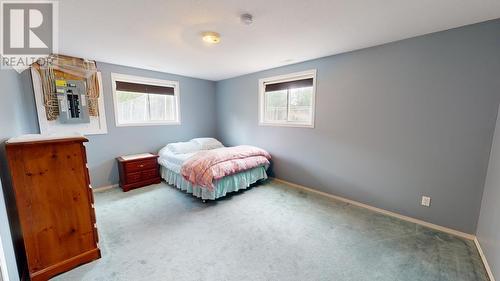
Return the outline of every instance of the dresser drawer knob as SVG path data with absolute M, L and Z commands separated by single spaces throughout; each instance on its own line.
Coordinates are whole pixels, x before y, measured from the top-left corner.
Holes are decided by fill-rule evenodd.
M 142 167 L 140 168 L 144 167 L 144 164 L 140 164 L 139 167 Z

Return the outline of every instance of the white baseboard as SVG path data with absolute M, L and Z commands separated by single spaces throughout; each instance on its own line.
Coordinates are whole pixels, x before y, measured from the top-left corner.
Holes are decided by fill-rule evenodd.
M 356 201 L 345 198 L 324 192 L 307 187 L 280 179 L 276 178 L 271 178 L 274 180 L 288 185 L 297 188 L 321 195 L 340 201 L 344 202 L 363 208 L 379 213 L 380 213 L 414 223 L 430 228 L 463 238 L 470 240 L 474 240 L 476 238 L 475 235 L 470 234 L 449 228 L 434 224 L 424 221 L 410 217 L 372 206 Z
M 493 273 L 488 263 L 485 255 L 483 251 L 477 238 L 476 236 L 474 239 L 474 242 L 477 248 L 483 263 L 487 272 L 490 281 L 495 281 L 495 279 L 493 275 Z
M 119 184 L 112 184 L 114 185 L 100 186 L 102 187 L 92 188 L 92 189 L 94 193 L 104 192 L 105 191 L 115 188 L 119 187 Z

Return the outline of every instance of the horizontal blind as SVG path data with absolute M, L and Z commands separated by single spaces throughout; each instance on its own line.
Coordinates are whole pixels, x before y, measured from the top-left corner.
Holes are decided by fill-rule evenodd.
M 174 95 L 174 87 L 164 86 L 151 85 L 136 83 L 120 81 L 116 81 L 116 90 L 118 91 L 122 91 L 142 93 L 155 94 L 170 95 Z
M 265 91 L 268 92 L 284 90 L 298 88 L 312 87 L 313 85 L 313 78 L 306 78 L 308 79 L 303 79 L 291 81 L 274 83 L 266 83 L 265 86 Z

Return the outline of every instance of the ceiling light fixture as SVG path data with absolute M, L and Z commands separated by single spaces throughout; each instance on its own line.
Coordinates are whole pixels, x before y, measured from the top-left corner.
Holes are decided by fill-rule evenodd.
M 253 17 L 252 15 L 248 13 L 245 13 L 240 16 L 240 18 L 241 22 L 245 24 L 245 25 L 249 25 L 253 23 Z
M 203 32 L 202 35 L 202 40 L 207 43 L 212 44 L 217 44 L 219 43 L 221 39 L 220 38 L 220 34 L 216 32 L 208 31 L 210 32 Z

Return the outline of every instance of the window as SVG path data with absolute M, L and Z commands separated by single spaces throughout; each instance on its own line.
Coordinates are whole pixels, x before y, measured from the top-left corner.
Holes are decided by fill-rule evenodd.
M 274 77 L 259 79 L 260 117 L 259 125 L 282 126 L 309 127 L 314 128 L 315 83 L 316 77 L 316 70 L 309 70 L 309 71 Z
M 118 74 L 112 74 L 112 79 L 114 100 L 116 125 L 121 126 L 165 125 L 171 125 L 180 124 L 179 99 L 179 89 L 178 82 L 147 78 Z

